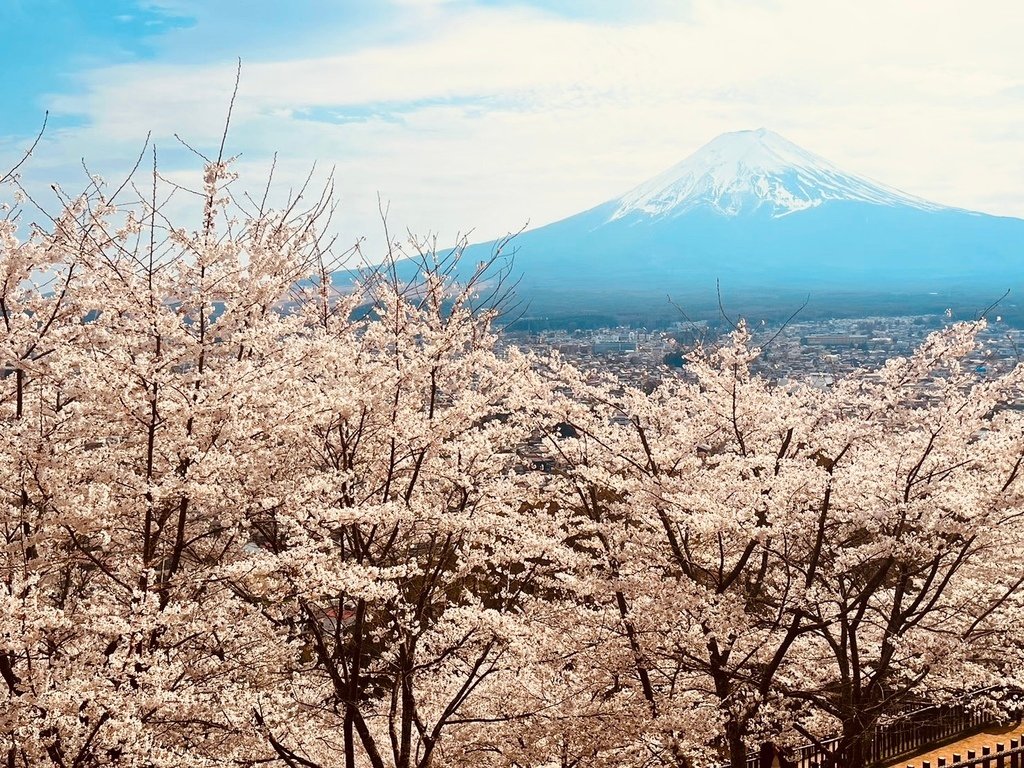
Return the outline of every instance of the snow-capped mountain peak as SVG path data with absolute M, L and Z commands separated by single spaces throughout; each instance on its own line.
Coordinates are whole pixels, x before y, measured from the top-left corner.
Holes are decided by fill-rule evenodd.
M 945 207 L 853 174 L 844 172 L 825 159 L 805 150 L 772 131 L 763 128 L 722 134 L 673 167 L 633 189 L 617 200 L 613 220 L 632 214 L 639 214 L 651 217 L 676 216 L 702 207 L 727 217 L 762 209 L 775 218 L 817 206 L 828 201 L 854 201 L 887 206 L 905 206 L 932 211 Z

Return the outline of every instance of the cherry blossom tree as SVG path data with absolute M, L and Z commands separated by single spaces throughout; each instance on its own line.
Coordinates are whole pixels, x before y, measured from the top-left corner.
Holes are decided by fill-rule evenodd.
M 841 736 L 822 753 L 835 766 L 865 765 L 873 728 L 921 700 L 940 701 L 972 689 L 1019 687 L 1024 561 L 1020 529 L 1024 420 L 1015 408 L 1024 368 L 983 379 L 968 362 L 983 322 L 955 325 L 931 337 L 914 356 L 841 379 L 828 388 L 774 382 L 753 372 L 761 351 L 742 324 L 717 348 L 694 350 L 682 372 L 648 393 L 501 343 L 500 316 L 511 286 L 501 244 L 481 265 L 461 264 L 462 249 L 394 240 L 384 265 L 344 277 L 327 236 L 332 193 L 303 189 L 278 210 L 239 192 L 224 146 L 205 166 L 193 228 L 179 226 L 169 212 L 187 191 L 161 180 L 154 154 L 117 188 L 96 178 L 50 218 L 9 173 L 0 182 L 13 189 L 0 224 L 0 734 L 7 765 L 263 765 L 405 768 L 436 766 L 739 766 L 762 741 L 789 744 Z
M 839 765 L 864 765 L 866 742 L 876 724 L 922 696 L 935 698 L 1008 679 L 1006 659 L 1022 642 L 1006 614 L 1021 604 L 1020 537 L 1009 523 L 1017 513 L 1021 422 L 1009 405 L 1019 392 L 1019 369 L 991 381 L 978 381 L 963 362 L 982 324 L 956 326 L 932 337 L 911 360 L 892 360 L 880 373 L 859 372 L 826 391 L 808 386 L 775 386 L 749 369 L 759 353 L 742 325 L 722 348 L 691 358 L 687 381 L 669 381 L 649 397 L 613 382 L 596 386 L 561 366 L 551 374 L 572 389 L 552 406 L 552 417 L 570 425 L 572 438 L 554 429 L 549 440 L 563 467 L 564 502 L 590 525 L 583 535 L 602 566 L 595 573 L 633 655 L 627 671 L 655 717 L 692 708 L 694 690 L 717 702 L 719 733 L 710 735 L 733 765 L 745 765 L 746 754 L 762 740 L 790 741 L 844 734 L 832 759 Z
M 1022 640 L 1018 623 L 1006 618 L 1022 608 L 1024 569 L 1019 528 L 1011 524 L 1022 506 L 1018 478 L 1024 447 L 1020 414 L 1008 407 L 1020 393 L 1021 367 L 991 380 L 979 379 L 966 359 L 984 322 L 960 324 L 929 338 L 911 359 L 893 359 L 874 377 L 853 376 L 833 393 L 842 416 L 820 426 L 820 450 L 828 495 L 806 522 L 815 530 L 813 558 L 791 566 L 800 570 L 813 599 L 805 609 L 822 625 L 815 653 L 830 674 L 809 686 L 795 678 L 780 689 L 786 696 L 806 700 L 841 722 L 842 737 L 831 760 L 837 765 L 859 765 L 869 760 L 868 740 L 876 722 L 922 701 L 938 701 L 980 687 L 1019 685 L 1019 678 L 1007 663 Z
M 536 500 L 537 481 L 517 475 L 528 423 L 517 416 L 530 369 L 526 357 L 496 352 L 492 324 L 501 305 L 503 272 L 488 262 L 457 284 L 454 271 L 460 249 L 440 264 L 425 256 L 420 274 L 400 281 L 398 259 L 338 290 L 319 228 L 332 205 L 325 195 L 305 210 L 270 211 L 233 200 L 228 162 L 219 159 L 205 168 L 200 225 L 190 233 L 165 219 L 154 158 L 153 183 L 120 208 L 99 181 L 25 242 L 17 242 L 13 215 L 4 224 L 4 507 L 3 675 L 11 705 L 5 731 L 10 760 L 85 765 L 134 760 L 182 765 L 214 760 L 281 761 L 290 764 L 430 765 L 442 746 L 442 733 L 522 718 L 538 705 L 536 695 L 504 696 L 501 691 L 540 656 L 531 624 L 550 612 L 549 585 L 560 557 L 562 529 Z
M 380 270 L 363 282 L 368 311 L 361 323 L 336 312 L 317 328 L 309 321 L 302 356 L 309 361 L 302 394 L 315 418 L 304 424 L 302 436 L 276 438 L 290 445 L 291 459 L 268 486 L 268 495 L 251 521 L 253 554 L 233 567 L 235 590 L 254 605 L 272 604 L 273 623 L 294 636 L 293 657 L 271 694 L 277 705 L 272 713 L 257 712 L 254 719 L 281 759 L 333 765 L 343 754 L 346 765 L 428 766 L 444 752 L 444 732 L 523 717 L 514 699 L 502 694 L 538 653 L 533 625 L 554 608 L 547 600 L 563 549 L 561 527 L 537 500 L 537 485 L 516 472 L 521 462 L 515 449 L 530 436 L 523 383 L 531 377 L 527 358 L 517 353 L 498 354 L 490 327 L 496 310 L 470 306 L 490 272 L 486 264 L 453 293 L 449 265 L 423 262 L 420 282 L 410 287 L 388 270 Z
M 596 386 L 560 367 L 554 376 L 575 385 L 553 413 L 572 426 L 573 438 L 550 438 L 565 469 L 566 500 L 588 524 L 585 534 L 602 565 L 596 575 L 606 585 L 591 587 L 608 601 L 631 652 L 631 669 L 625 670 L 648 703 L 651 716 L 665 722 L 665 764 L 680 764 L 684 753 L 708 756 L 716 746 L 736 765 L 744 765 L 753 720 L 775 692 L 773 682 L 795 641 L 820 626 L 799 609 L 795 574 L 779 554 L 802 546 L 789 529 L 792 516 L 815 499 L 806 478 L 807 465 L 816 470 L 815 459 L 794 460 L 790 453 L 808 426 L 806 393 L 785 392 L 749 374 L 749 364 L 757 354 L 744 330 L 712 357 L 694 359 L 689 369 L 695 381 L 670 381 L 650 395 L 612 383 Z M 692 714 L 689 722 L 671 723 L 684 713 Z
M 156 197 L 155 168 L 152 196 L 118 210 L 114 201 L 126 186 L 108 197 L 100 181 L 22 243 L 17 241 L 9 216 L 4 241 L 4 423 L 4 513 L 3 674 L 11 704 L 5 729 L 9 762 L 89 765 L 121 760 L 184 765 L 232 752 L 239 744 L 230 705 L 231 669 L 276 665 L 272 648 L 253 644 L 261 628 L 227 589 L 219 572 L 234 543 L 251 482 L 252 454 L 260 445 L 236 430 L 249 427 L 237 414 L 259 408 L 246 381 L 279 377 L 289 364 L 286 340 L 297 324 L 275 308 L 309 267 L 318 244 L 312 225 L 323 213 L 323 204 L 299 214 L 259 213 L 241 223 L 225 219 L 220 191 L 229 174 L 225 162 L 207 166 L 202 224 L 191 234 L 164 221 Z

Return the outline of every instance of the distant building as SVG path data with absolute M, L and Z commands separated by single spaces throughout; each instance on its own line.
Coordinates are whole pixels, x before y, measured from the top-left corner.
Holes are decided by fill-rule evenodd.
M 842 334 L 822 334 L 818 335 L 808 335 L 801 340 L 804 345 L 811 346 L 865 346 L 872 341 L 870 336 L 864 335 Z

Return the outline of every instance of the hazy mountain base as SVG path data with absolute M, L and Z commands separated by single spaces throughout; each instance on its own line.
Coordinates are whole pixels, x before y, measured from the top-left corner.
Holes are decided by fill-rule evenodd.
M 848 286 L 797 279 L 790 285 L 780 284 L 778 278 L 754 284 L 752 280 L 731 270 L 722 276 L 705 275 L 666 277 L 654 285 L 632 286 L 625 277 L 607 278 L 602 286 L 591 272 L 563 276 L 561 285 L 539 284 L 522 270 L 516 260 L 513 270 L 522 279 L 516 290 L 518 300 L 504 319 L 510 331 L 574 330 L 622 326 L 655 329 L 686 321 L 721 320 L 723 311 L 732 318 L 743 317 L 753 322 L 781 323 L 795 312 L 803 320 L 880 316 L 943 315 L 950 311 L 950 319 L 974 320 L 996 303 L 996 312 L 1009 326 L 1024 327 L 1024 290 L 1019 269 L 1007 269 L 1004 274 L 970 278 L 911 276 L 901 284 L 891 285 L 882 274 L 874 282 L 850 280 Z M 469 247 L 463 263 L 469 263 L 481 256 L 486 244 Z M 415 280 L 416 268 L 410 260 L 400 272 L 402 279 Z M 347 282 L 351 277 L 336 275 L 336 283 Z
M 636 215 L 610 221 L 610 204 L 517 236 L 510 246 L 528 324 L 570 328 L 612 324 L 656 326 L 680 319 L 668 296 L 695 319 L 718 314 L 718 284 L 728 310 L 761 320 L 785 317 L 810 297 L 804 317 L 923 314 L 953 310 L 955 317 L 972 318 L 1010 289 L 1012 294 L 1000 305 L 1000 313 L 1012 323 L 1024 322 L 1024 315 L 1015 298 L 1024 284 L 1024 221 L 956 210 L 924 211 L 856 203 L 833 203 L 779 218 L 763 215 L 728 218 L 701 210 L 665 220 Z M 463 264 L 473 264 L 492 253 L 494 242 L 468 247 Z
M 730 318 L 743 317 L 752 322 L 780 323 L 799 309 L 798 317 L 804 320 L 821 320 L 875 316 L 942 315 L 949 309 L 955 319 L 974 319 L 1000 298 L 1006 288 L 960 288 L 927 293 L 814 290 L 779 289 L 774 291 L 751 289 L 731 289 L 727 283 L 722 284 L 723 307 Z M 509 330 L 517 331 L 571 330 L 621 326 L 653 329 L 664 328 L 687 319 L 695 321 L 722 321 L 716 290 L 691 291 L 684 288 L 674 294 L 636 291 L 615 292 L 595 290 L 535 291 L 510 321 Z M 1012 293 L 999 303 L 996 310 L 1007 324 L 1014 327 L 1024 327 L 1024 304 Z
M 630 285 L 649 286 L 677 277 L 705 278 L 732 277 L 741 282 L 781 286 L 810 283 L 850 287 L 849 283 L 876 287 L 879 277 L 931 286 L 950 278 L 987 279 L 1013 271 L 1018 281 L 1022 275 L 1021 248 L 1024 243 L 1024 221 L 956 211 L 928 212 L 855 203 L 834 203 L 776 219 L 765 214 L 732 219 L 701 210 L 669 219 L 657 219 L 636 215 L 601 224 L 607 212 L 599 209 L 522 234 L 515 242 L 518 262 L 531 283 L 542 285 L 567 275 L 604 285 L 611 278 L 627 278 Z

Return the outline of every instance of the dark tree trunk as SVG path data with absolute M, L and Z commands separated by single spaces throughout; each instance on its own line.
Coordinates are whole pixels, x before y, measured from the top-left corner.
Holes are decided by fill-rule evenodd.
M 729 759 L 730 768 L 745 768 L 747 753 L 743 738 L 745 730 L 744 726 L 731 712 L 729 718 L 726 724 L 726 743 Z
M 871 733 L 870 724 L 857 714 L 843 721 L 843 735 L 837 747 L 835 755 L 834 768 L 864 768 L 869 764 L 870 756 L 870 737 Z

